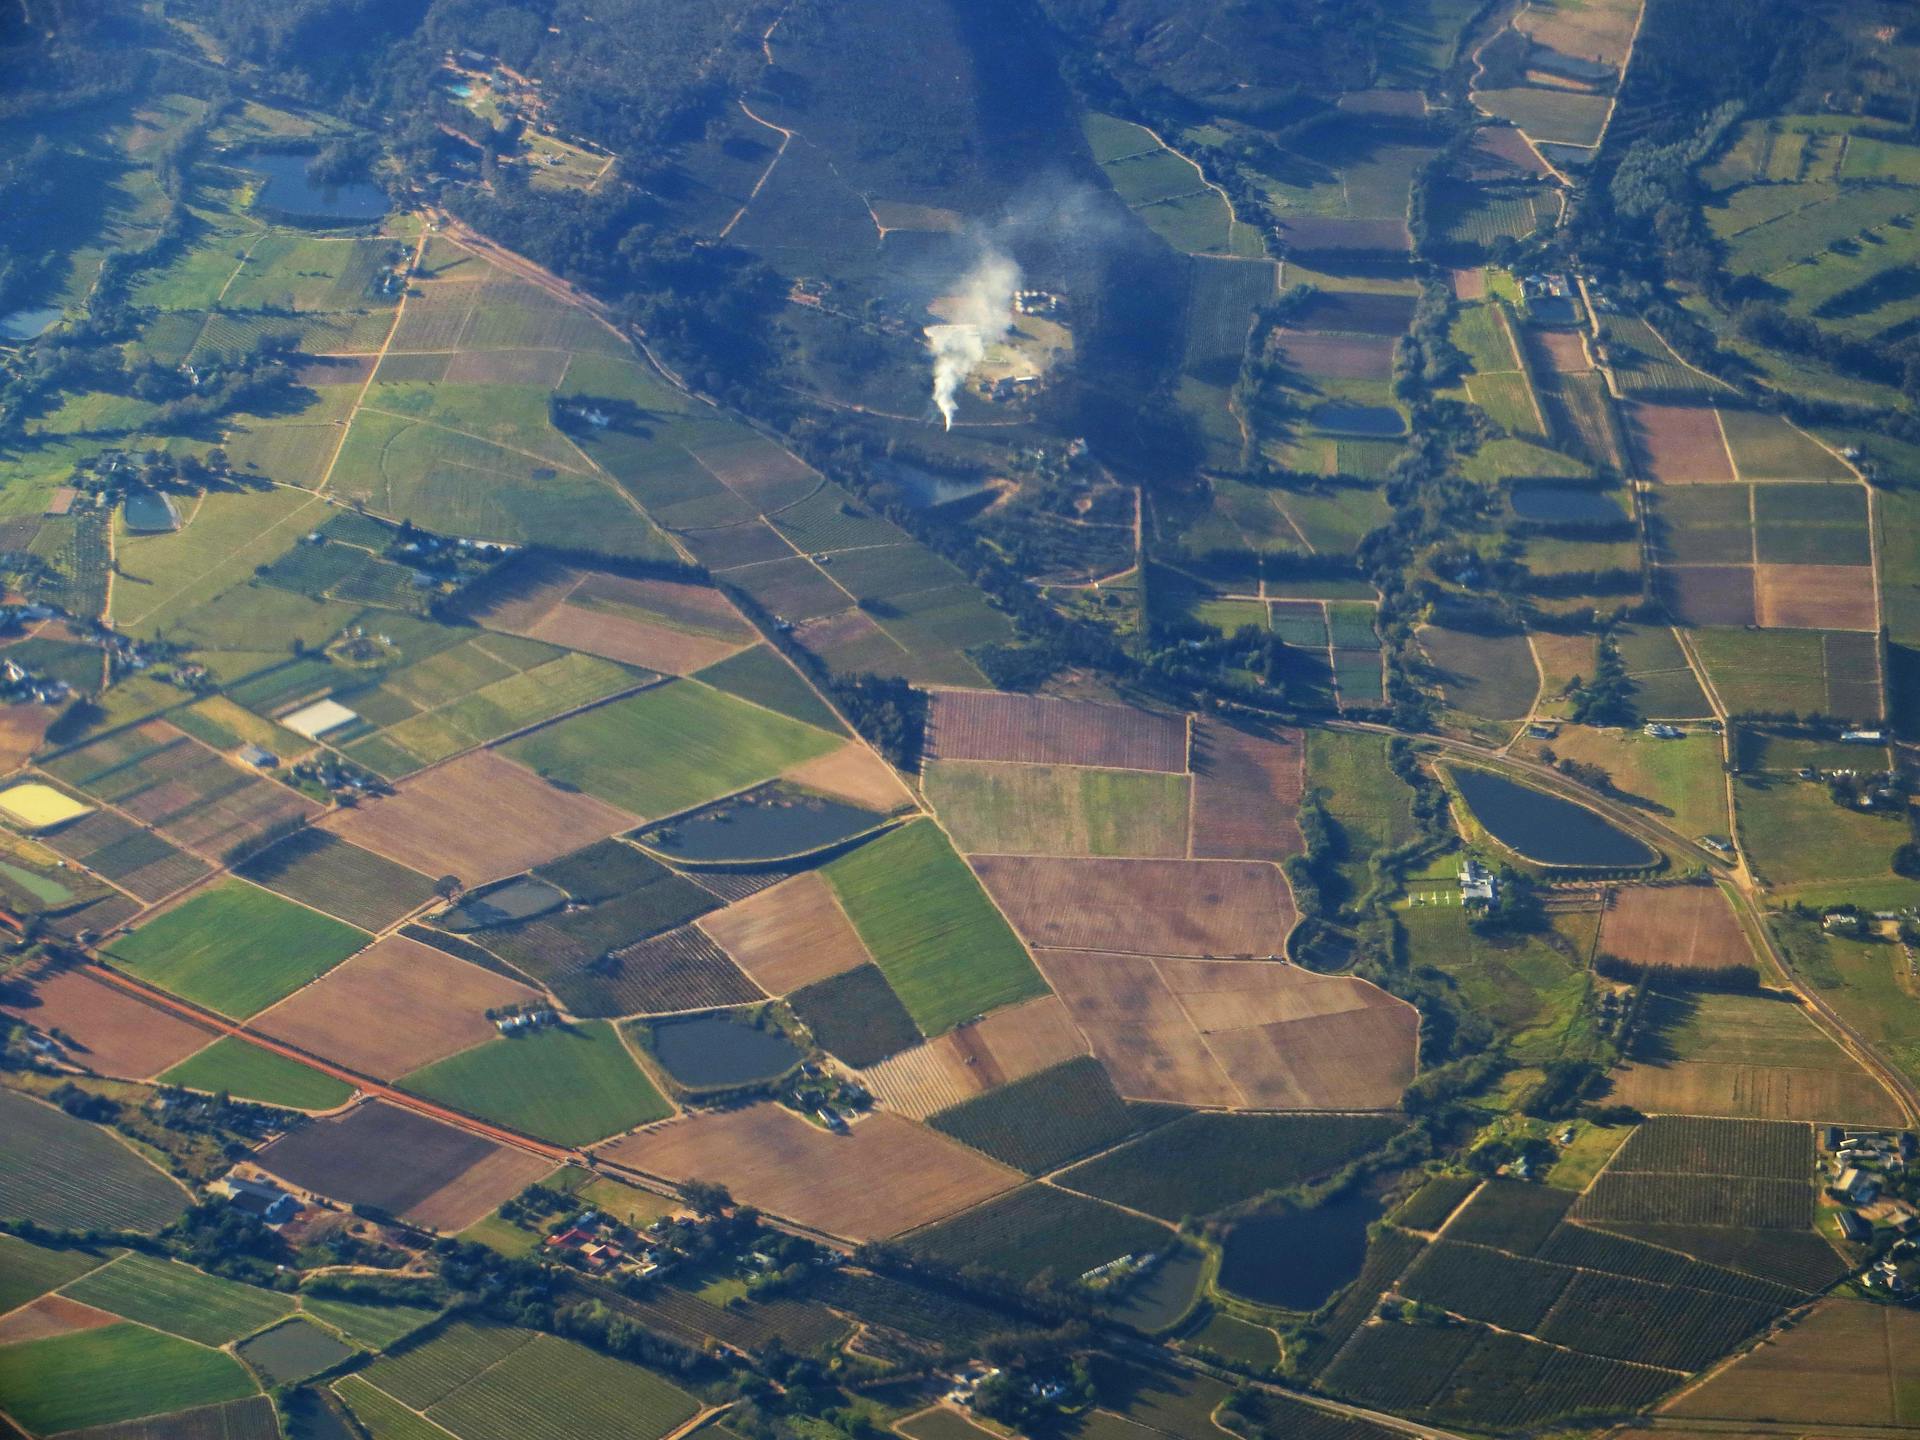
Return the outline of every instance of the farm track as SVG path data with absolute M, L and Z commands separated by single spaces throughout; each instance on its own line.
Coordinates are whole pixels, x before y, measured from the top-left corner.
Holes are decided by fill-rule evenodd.
M 1735 902 L 1750 930 L 1760 938 L 1774 972 L 1835 1037 L 1843 1049 L 1892 1095 L 1906 1115 L 1908 1128 L 1920 1122 L 1920 1088 L 1878 1054 L 1872 1044 L 1821 997 L 1803 984 L 1781 952 L 1765 924 L 1763 911 L 1754 893 L 1755 883 L 1744 867 L 1732 876 Z M 1545 765 L 1518 759 L 1473 742 L 1431 735 L 1420 737 L 1425 743 L 1519 772 L 1557 794 L 1595 810 L 1630 833 L 1708 864 L 1716 874 L 1723 862 L 1689 838 L 1633 808 L 1575 785 Z M 1393 736 L 1401 734 L 1392 727 L 1369 722 L 1333 721 L 1332 728 Z

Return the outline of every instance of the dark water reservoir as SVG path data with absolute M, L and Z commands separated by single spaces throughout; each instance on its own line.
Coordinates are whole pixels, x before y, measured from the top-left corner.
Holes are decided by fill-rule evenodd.
M 651 1030 L 652 1049 L 664 1068 L 681 1084 L 694 1089 L 745 1084 L 776 1078 L 801 1060 L 801 1053 L 783 1033 L 771 1026 L 764 1029 L 723 1016 L 709 1015 L 656 1023 Z
M 163 494 L 144 488 L 129 491 L 123 503 L 123 518 L 128 529 L 138 533 L 164 533 L 176 530 L 179 524 L 178 516 L 171 500 Z
M 0 340 L 12 342 L 24 342 L 38 337 L 60 319 L 63 312 L 59 307 L 32 307 L 15 311 L 0 317 Z
M 1510 492 L 1514 512 L 1522 519 L 1543 523 L 1587 525 L 1625 525 L 1629 518 L 1619 501 L 1606 491 L 1577 486 L 1542 484 L 1515 484 Z
M 239 167 L 265 178 L 259 201 L 266 208 L 299 218 L 354 222 L 378 219 L 387 212 L 390 203 L 384 191 L 369 182 L 359 181 L 336 185 L 315 184 L 306 173 L 315 152 L 303 151 L 280 152 L 255 150 L 238 157 Z
M 1364 1190 L 1355 1189 L 1310 1210 L 1280 1210 L 1252 1215 L 1233 1224 L 1223 1244 L 1220 1284 L 1226 1289 L 1255 1301 L 1297 1311 L 1313 1311 L 1358 1274 L 1366 1256 L 1367 1226 L 1383 1214 L 1381 1201 Z
M 883 818 L 871 811 L 775 783 L 642 832 L 641 843 L 673 858 L 696 862 L 739 862 L 776 859 L 804 854 L 827 847 L 871 828 Z
M 1471 812 L 1493 837 L 1525 857 L 1542 864 L 1589 867 L 1633 867 L 1652 863 L 1658 855 L 1649 847 L 1588 808 L 1482 770 L 1462 768 L 1449 771 Z
M 1386 406 L 1376 406 L 1340 401 L 1331 401 L 1318 406 L 1312 413 L 1312 422 L 1319 429 L 1330 432 L 1379 437 L 1398 436 L 1404 432 L 1404 422 L 1398 411 Z
M 1199 1250 L 1184 1246 L 1159 1261 L 1153 1272 L 1129 1286 L 1123 1296 L 1102 1305 L 1103 1311 L 1118 1321 L 1150 1334 L 1163 1330 L 1184 1315 L 1191 1305 L 1200 1283 L 1205 1261 Z
M 439 922 L 452 931 L 465 932 L 523 921 L 558 908 L 568 900 L 566 893 L 553 885 L 531 877 L 521 877 L 482 893 L 467 896 Z

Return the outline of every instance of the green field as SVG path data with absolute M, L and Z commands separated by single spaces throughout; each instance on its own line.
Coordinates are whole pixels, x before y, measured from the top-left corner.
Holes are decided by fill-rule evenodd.
M 0 1215 L 33 1221 L 57 1229 L 133 1230 L 151 1234 L 178 1217 L 186 1207 L 189 1197 L 181 1187 L 104 1129 L 9 1091 L 0 1091 Z
M 228 1035 L 159 1076 L 160 1082 L 294 1109 L 328 1110 L 345 1103 L 354 1093 L 354 1086 L 288 1058 Z
M 1329 876 L 1337 876 L 1336 893 L 1328 897 L 1338 905 L 1363 897 L 1372 884 L 1370 862 L 1374 855 L 1409 843 L 1415 836 L 1411 789 L 1389 768 L 1387 738 L 1318 728 L 1306 731 L 1307 782 L 1310 788 L 1320 791 L 1336 831 L 1321 884 L 1326 887 Z
M 694 678 L 721 690 L 802 722 L 844 734 L 842 722 L 793 667 L 772 648 L 760 644 L 698 672 Z
M 45 1248 L 8 1235 L 0 1235 L 0 1314 L 4 1314 L 106 1263 L 108 1255 L 85 1250 Z
M 219 1346 L 256 1331 L 294 1310 L 292 1297 L 209 1275 L 190 1267 L 137 1254 L 128 1254 L 71 1285 L 63 1292 L 73 1299 L 206 1345 Z
M 1411 963 L 1429 966 L 1447 976 L 1468 1008 L 1510 1033 L 1513 1050 L 1522 1058 L 1553 1058 L 1562 1053 L 1587 996 L 1588 980 L 1581 967 L 1585 954 L 1556 929 L 1542 934 L 1513 936 L 1482 935 L 1475 931 L 1457 900 L 1457 888 L 1451 876 L 1438 887 L 1417 887 L 1419 901 L 1395 912 Z M 1564 916 L 1565 929 L 1584 921 L 1591 931 L 1595 917 Z M 1457 867 L 1457 858 L 1447 857 L 1447 865 Z
M 551 780 L 586 791 L 649 820 L 676 813 L 768 779 L 793 766 L 837 747 L 839 738 L 690 680 L 677 680 L 559 722 L 508 744 L 505 751 Z
M 403 1077 L 402 1087 L 420 1095 L 555 1143 L 579 1146 L 667 1115 L 672 1111 L 634 1061 L 611 1024 L 602 1020 L 545 1028 L 532 1035 L 497 1039 Z
M 694 1398 L 653 1372 L 543 1334 L 513 1352 L 429 1409 L 429 1417 L 464 1440 L 573 1440 L 584 1435 L 618 1435 L 636 1440 L 658 1440 L 690 1419 L 701 1409 Z
M 371 1348 L 387 1349 L 434 1318 L 436 1311 L 417 1306 L 402 1304 L 391 1305 L 307 1295 L 302 1297 L 301 1308 L 304 1313 L 332 1327 L 351 1340 Z
M 367 933 L 237 880 L 227 879 L 111 944 L 106 954 L 128 972 L 194 1002 L 234 1018 L 246 1018 L 292 993 L 368 944 Z
M 1638 730 L 1609 729 L 1564 725 L 1549 743 L 1556 756 L 1599 766 L 1611 777 L 1614 787 L 1689 837 L 1701 834 L 1725 835 L 1728 827 L 1726 785 L 1719 737 L 1703 731 L 1689 733 L 1682 739 L 1653 739 Z
M 1539 690 L 1539 674 L 1524 635 L 1481 633 L 1428 625 L 1419 632 L 1419 641 L 1433 662 L 1436 678 L 1450 707 L 1475 717 L 1495 721 L 1516 719 L 1529 713 Z
M 242 1366 L 230 1356 L 136 1325 L 118 1325 L 0 1348 L 0 1395 L 6 1395 L 6 1412 L 31 1431 L 49 1434 L 238 1399 L 256 1392 L 256 1386 Z
M 1773 917 L 1774 932 L 1784 946 L 1799 978 L 1811 984 L 1838 1013 L 1911 1079 L 1920 1079 L 1920 1007 L 1915 1006 L 1903 948 L 1884 939 L 1855 939 L 1824 933 L 1814 921 L 1784 914 Z M 1920 884 L 1908 882 L 1907 904 L 1920 898 Z
M 332 1388 L 364 1428 L 377 1440 L 445 1440 L 445 1431 L 355 1374 L 347 1376 L 336 1382 Z
M 927 796 L 959 848 L 966 853 L 1119 856 L 1184 856 L 1187 844 L 1189 781 L 1184 775 L 1065 766 L 935 760 L 926 767 L 924 782 Z
M 1047 991 L 1022 945 L 937 826 L 925 821 L 906 825 L 830 863 L 825 872 L 855 928 L 887 980 L 925 1035 L 936 1035 L 973 1016 Z
M 1769 774 L 1737 776 L 1733 788 L 1738 840 L 1753 869 L 1774 887 L 1791 889 L 1820 885 L 1823 894 L 1838 898 L 1848 881 L 1883 882 L 1890 879 L 1892 851 L 1908 837 L 1896 819 L 1842 807 L 1833 801 L 1825 785 Z
M 1167 1228 L 1115 1207 L 1055 1187 L 1033 1183 L 913 1235 L 909 1245 L 953 1266 L 980 1265 L 1026 1282 L 1045 1272 L 1068 1281 L 1095 1267 L 1129 1254 L 1160 1251 L 1173 1239 Z

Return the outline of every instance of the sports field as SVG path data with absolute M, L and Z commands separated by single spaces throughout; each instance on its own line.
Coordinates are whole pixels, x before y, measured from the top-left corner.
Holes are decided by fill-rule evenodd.
M 196 1003 L 237 1019 L 251 1016 L 329 970 L 368 942 L 367 933 L 231 878 L 171 909 L 107 948 L 109 957 L 128 972 Z

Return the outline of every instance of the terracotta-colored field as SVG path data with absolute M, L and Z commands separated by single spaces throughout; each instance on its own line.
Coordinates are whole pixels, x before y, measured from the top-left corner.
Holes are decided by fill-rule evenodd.
M 870 961 L 870 957 L 825 880 L 817 871 L 808 871 L 698 920 L 696 926 L 722 947 L 747 976 L 769 994 L 781 995 Z
M 1533 356 L 1548 368 L 1560 373 L 1577 373 L 1594 369 L 1579 332 L 1564 330 L 1530 330 L 1528 340 Z
M 1451 270 L 1450 277 L 1455 298 L 1464 302 L 1483 299 L 1486 293 L 1485 272 L 1483 267 L 1476 266 Z
M 1411 1006 L 1360 980 L 1314 974 L 1284 963 L 1261 961 L 1200 961 L 1111 953 L 1040 950 L 1035 958 L 1125 1096 L 1188 1104 L 1271 1109 L 1383 1109 L 1393 1107 L 1416 1070 L 1418 1014 Z
M 544 1156 L 485 1139 L 384 1101 L 366 1101 L 345 1112 L 299 1128 L 254 1153 L 254 1162 L 292 1186 L 348 1203 L 373 1205 L 422 1226 L 450 1232 L 466 1228 L 554 1168 Z
M 639 824 L 639 818 L 584 794 L 559 790 L 531 771 L 491 751 L 475 751 L 403 782 L 397 794 L 330 815 L 323 823 L 341 837 L 429 875 L 455 874 L 468 886 L 510 875 Z
M 931 757 L 1083 765 L 1179 772 L 1187 769 L 1187 729 L 1184 717 L 1163 715 L 1123 706 L 983 691 L 938 691 L 932 697 L 927 730 L 927 753 Z
M 1870 566 L 1760 564 L 1754 567 L 1757 621 L 1762 627 L 1779 628 L 1874 631 L 1878 626 L 1873 570 Z
M 1280 730 L 1270 738 L 1257 737 L 1215 722 L 1194 722 L 1193 756 L 1192 855 L 1197 858 L 1281 860 L 1304 851 L 1305 844 L 1296 819 L 1305 784 L 1305 747 L 1298 730 Z
M 504 385 L 526 385 L 552 389 L 560 385 L 571 358 L 568 352 L 561 350 L 500 350 L 496 351 L 459 351 L 451 357 L 444 378 L 447 382 Z
M 861 1072 L 863 1083 L 889 1108 L 918 1120 L 966 1099 L 1087 1052 L 1087 1045 L 1058 996 L 1048 995 L 997 1011 L 985 1018 L 911 1048 Z
M 1613 891 L 1601 922 L 1599 950 L 1642 965 L 1719 969 L 1755 963 L 1751 948 L 1726 897 L 1712 884 L 1663 886 L 1623 886 Z
M 1224 957 L 1280 954 L 1296 916 L 1291 895 L 1277 867 L 1265 862 L 981 856 L 972 861 L 983 883 L 1030 945 L 1143 954 Z
M 1633 1061 L 1613 1071 L 1609 1100 L 1631 1105 L 1645 1112 L 1868 1125 L 1901 1125 L 1902 1111 L 1887 1094 L 1862 1071 L 1694 1061 L 1668 1062 Z
M 679 1119 L 624 1137 L 601 1152 L 609 1159 L 675 1181 L 697 1178 L 726 1184 L 735 1199 L 830 1234 L 856 1240 L 882 1239 L 939 1220 L 1013 1187 L 1023 1177 L 975 1152 L 898 1116 L 878 1111 L 855 1123 L 847 1134 L 835 1135 L 775 1103 L 766 1103 Z
M 477 624 L 534 639 L 652 670 L 685 675 L 737 652 L 754 639 L 751 630 L 719 591 L 703 586 L 620 576 L 545 562 L 524 563 L 489 585 L 472 613 Z
M 1724 483 L 1736 480 L 1716 413 L 1712 408 L 1672 406 L 1639 402 L 1621 406 L 1624 422 L 1648 477 L 1662 484 Z
M 0 708 L 0 773 L 10 772 L 24 762 L 42 745 L 46 732 L 60 713 L 57 707 L 34 705 L 9 705 Z
M 389 1080 L 495 1037 L 495 1028 L 485 1015 L 486 1009 L 538 1001 L 540 992 L 401 936 L 390 935 L 257 1017 L 252 1024 L 264 1033 L 377 1079 Z
M 1700 1420 L 1761 1421 L 1809 1425 L 1822 1435 L 1821 1426 L 1920 1426 L 1920 1311 L 1859 1301 L 1826 1299 L 1791 1328 L 1771 1336 L 1733 1364 L 1667 1405 L 1661 1414 Z
M 121 1322 L 119 1317 L 103 1310 L 55 1294 L 44 1296 L 0 1319 L 0 1346 L 100 1328 Z
M 1754 566 L 1658 566 L 1655 571 L 1655 589 L 1677 623 L 1690 626 L 1740 626 L 1756 624 Z
M 57 1030 L 74 1042 L 66 1047 L 72 1059 L 99 1074 L 141 1080 L 165 1071 L 213 1041 L 214 1033 L 90 976 L 84 967 L 43 970 L 31 979 L 17 978 L 0 987 L 0 1010 L 45 1032 Z
M 892 768 L 865 744 L 859 741 L 850 741 L 839 749 L 805 762 L 786 772 L 783 778 L 860 806 L 888 814 L 911 802 L 911 795 Z
M 1276 337 L 1276 343 L 1284 350 L 1284 364 L 1304 374 L 1337 378 L 1388 379 L 1392 374 L 1394 341 L 1390 337 L 1326 334 L 1308 331 L 1282 330 Z

